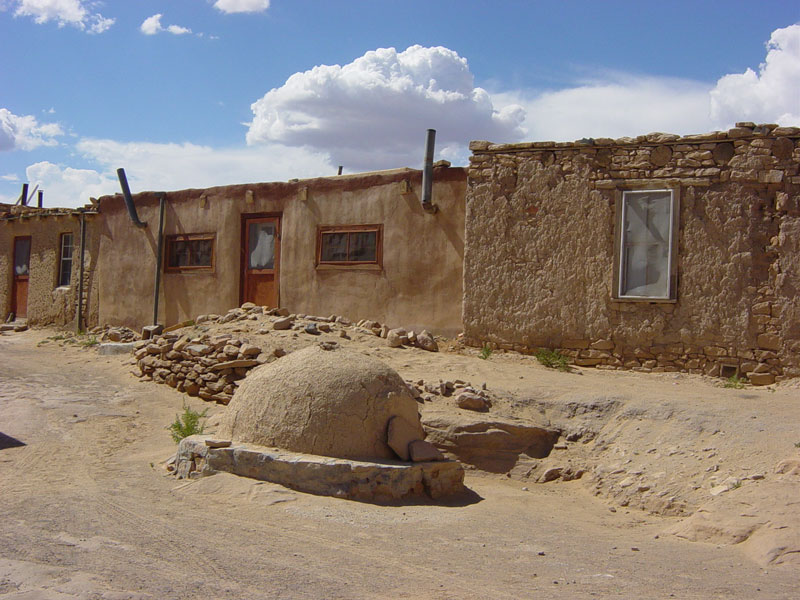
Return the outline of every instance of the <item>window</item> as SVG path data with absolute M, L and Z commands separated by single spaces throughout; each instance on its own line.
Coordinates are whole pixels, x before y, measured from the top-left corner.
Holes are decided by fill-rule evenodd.
M 213 270 L 214 262 L 214 234 L 193 234 L 189 235 L 176 235 L 166 236 L 165 265 L 165 271 L 170 272 L 209 271 Z
M 624 191 L 617 204 L 617 224 L 614 297 L 623 300 L 669 301 L 676 299 L 676 268 L 675 253 L 677 246 L 677 225 L 678 211 L 677 190 L 653 190 Z
M 58 279 L 57 286 L 69 286 L 71 278 L 73 257 L 73 235 L 71 232 L 61 233 L 60 240 L 60 253 Z
M 321 226 L 318 230 L 317 257 L 317 265 L 355 266 L 360 265 L 382 265 L 382 225 L 361 225 L 359 226 Z

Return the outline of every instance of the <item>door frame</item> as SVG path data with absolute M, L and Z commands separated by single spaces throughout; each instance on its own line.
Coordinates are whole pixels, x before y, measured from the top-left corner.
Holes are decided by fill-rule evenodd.
M 257 219 L 270 218 L 276 219 L 276 240 L 278 241 L 277 248 L 274 259 L 274 267 L 276 287 L 277 306 L 280 306 L 280 276 L 279 272 L 280 266 L 280 244 L 282 236 L 282 212 L 263 212 L 259 213 L 240 213 L 240 257 L 239 280 L 239 306 L 244 302 L 245 282 L 245 274 L 247 262 L 247 256 L 248 250 L 246 246 L 247 238 L 247 227 L 248 221 Z
M 32 235 L 18 236 L 13 237 L 13 243 L 11 269 L 12 280 L 11 301 L 11 310 L 17 319 L 19 312 L 17 302 L 17 291 L 18 281 L 23 281 L 27 284 L 25 302 L 25 315 L 21 318 L 27 318 L 27 308 L 30 289 L 30 255 L 32 251 Z M 17 276 L 15 270 L 17 255 L 17 241 L 25 239 L 29 240 L 28 274 L 24 276 Z

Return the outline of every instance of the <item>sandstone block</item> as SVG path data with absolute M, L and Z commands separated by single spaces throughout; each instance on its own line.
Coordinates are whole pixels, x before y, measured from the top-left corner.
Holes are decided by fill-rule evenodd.
M 444 456 L 432 443 L 422 440 L 415 440 L 410 443 L 408 447 L 410 458 L 412 462 L 421 462 L 442 461 L 446 460 Z
M 419 425 L 414 426 L 401 416 L 394 416 L 389 419 L 387 431 L 387 442 L 389 446 L 397 455 L 401 460 L 406 461 L 410 460 L 410 456 L 409 445 L 414 441 L 421 440 Z
M 757 336 L 757 343 L 760 348 L 766 350 L 773 350 L 778 351 L 781 347 L 781 341 L 780 337 L 774 334 L 764 333 Z
M 425 330 L 416 335 L 416 345 L 421 348 L 428 351 L 434 352 L 438 352 L 438 345 L 431 334 Z
M 467 410 L 482 412 L 486 412 L 489 408 L 489 404 L 486 399 L 476 393 L 468 392 L 462 392 L 457 396 L 455 400 L 458 407 Z
M 288 316 L 277 319 L 273 324 L 273 330 L 286 330 L 290 329 L 293 323 L 293 319 Z
M 751 373 L 748 377 L 751 384 L 756 385 L 769 385 L 775 382 L 775 376 L 770 373 Z

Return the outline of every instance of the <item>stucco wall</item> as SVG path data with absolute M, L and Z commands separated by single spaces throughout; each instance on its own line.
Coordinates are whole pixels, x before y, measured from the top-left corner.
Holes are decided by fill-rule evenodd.
M 80 240 L 80 224 L 78 215 L 69 211 L 60 212 L 31 210 L 23 215 L 9 216 L 0 221 L 0 309 L 4 319 L 11 310 L 12 293 L 14 237 L 31 236 L 30 274 L 28 288 L 27 321 L 32 326 L 53 324 L 61 326 L 74 325 L 77 283 L 79 274 Z M 84 283 L 84 308 L 87 326 L 97 325 L 97 291 L 95 273 L 99 238 L 93 232 L 94 215 L 87 215 L 87 250 L 85 254 Z M 74 248 L 71 281 L 69 286 L 57 287 L 61 233 L 72 232 Z
M 797 242 L 800 195 L 798 129 L 746 124 L 731 131 L 683 137 L 659 133 L 632 139 L 502 145 L 474 142 L 468 183 L 464 280 L 464 329 L 468 344 L 490 343 L 527 352 L 539 347 L 560 348 L 579 364 L 661 371 L 681 370 L 719 374 L 720 365 L 733 365 L 766 381 L 775 376 L 800 375 L 800 316 L 795 295 L 800 282 L 800 249 Z M 616 197 L 622 191 L 664 186 L 675 190 L 680 200 L 677 270 L 677 302 L 632 302 L 612 299 Z
M 462 272 L 466 175 L 464 169 L 436 168 L 433 200 L 440 210 L 434 214 L 425 213 L 420 206 L 421 171 L 410 169 L 281 183 L 259 183 L 168 193 L 164 235 L 216 232 L 214 272 L 162 273 L 159 320 L 169 325 L 204 314 L 223 312 L 239 304 L 241 215 L 247 213 L 281 213 L 280 304 L 297 313 L 329 315 L 375 319 L 393 326 L 424 327 L 447 335 L 461 331 Z M 100 277 L 101 322 L 138 327 L 151 322 L 158 220 L 158 201 L 154 193 L 135 194 L 139 218 L 149 224 L 145 230 L 133 227 L 121 196 L 100 198 L 102 220 Z M 383 224 L 383 270 L 351 268 L 344 270 L 328 270 L 315 268 L 317 225 Z M 410 192 L 400 188 L 403 181 L 411 183 Z

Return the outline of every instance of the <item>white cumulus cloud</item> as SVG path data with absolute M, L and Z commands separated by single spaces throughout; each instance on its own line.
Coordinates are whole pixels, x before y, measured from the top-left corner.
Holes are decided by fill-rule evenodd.
M 453 51 L 443 47 L 424 47 L 416 45 L 400 53 L 391 47 L 368 52 L 347 65 L 323 65 L 291 76 L 283 86 L 271 90 L 250 106 L 254 115 L 246 137 L 248 144 L 275 142 L 295 146 L 304 146 L 328 152 L 336 164 L 341 164 L 352 170 L 387 168 L 406 165 L 417 166 L 421 163 L 426 128 L 436 129 L 439 155 L 456 156 L 462 154 L 469 140 L 483 137 L 517 141 L 522 132 L 518 126 L 524 117 L 524 109 L 511 105 L 496 111 L 488 92 L 475 85 L 466 60 Z
M 757 73 L 748 67 L 744 73 L 726 75 L 719 80 L 716 86 L 711 92 L 711 109 L 712 117 L 718 126 L 724 128 L 732 126 L 736 121 L 773 122 L 788 126 L 800 126 L 800 25 L 796 24 L 788 27 L 775 30 L 768 41 L 765 62 L 759 65 Z
M 44 191 L 44 202 L 47 207 L 77 207 L 89 203 L 89 197 L 96 197 L 112 189 L 114 180 L 109 176 L 90 169 L 78 169 L 70 167 L 65 167 L 46 161 L 41 161 L 27 167 L 26 172 L 27 181 L 33 186 L 38 184 L 40 189 Z
M 119 142 L 107 139 L 81 139 L 76 146 L 78 153 L 95 165 L 95 169 L 79 169 L 46 161 L 30 165 L 26 171 L 27 180 L 33 185 L 38 183 L 44 191 L 47 206 L 77 207 L 86 204 L 89 198 L 120 192 L 116 169 L 124 167 L 133 192 L 149 190 L 166 191 L 191 188 L 200 188 L 249 182 L 285 181 L 295 177 L 303 178 L 335 174 L 335 169 L 324 154 L 303 149 L 274 145 L 261 146 L 257 148 L 215 148 L 188 143 Z
M 167 32 L 176 35 L 191 34 L 191 29 L 177 25 L 170 25 L 165 28 L 162 25 L 160 21 L 163 15 L 161 14 L 155 14 L 143 21 L 140 27 L 141 32 L 146 35 L 154 35 L 161 32 Z
M 237 13 L 254 13 L 266 11 L 270 5 L 270 0 L 217 0 L 213 6 L 221 11 L 228 14 Z
M 525 107 L 526 118 L 523 124 L 526 139 L 535 140 L 572 141 L 587 137 L 611 137 L 634 136 L 654 131 L 660 131 L 681 134 L 704 132 L 710 128 L 708 91 L 710 86 L 700 82 L 681 79 L 638 76 L 610 72 L 603 78 L 582 82 L 565 89 L 540 92 L 510 92 L 493 94 L 495 104 L 521 105 Z M 503 139 L 486 138 L 495 141 L 510 141 Z
M 11 3 L 16 5 L 15 16 L 23 16 L 32 17 L 37 24 L 43 24 L 54 20 L 61 27 L 69 25 L 90 33 L 102 33 L 110 28 L 114 23 L 116 19 L 103 17 L 100 13 L 92 12 L 90 7 L 97 3 L 83 0 L 16 0 Z
M 41 146 L 55 146 L 59 143 L 55 138 L 64 134 L 59 124 L 51 123 L 39 123 L 35 117 L 30 115 L 19 116 L 12 113 L 7 109 L 0 107 L 0 151 L 5 151 L 18 149 L 29 151 Z

